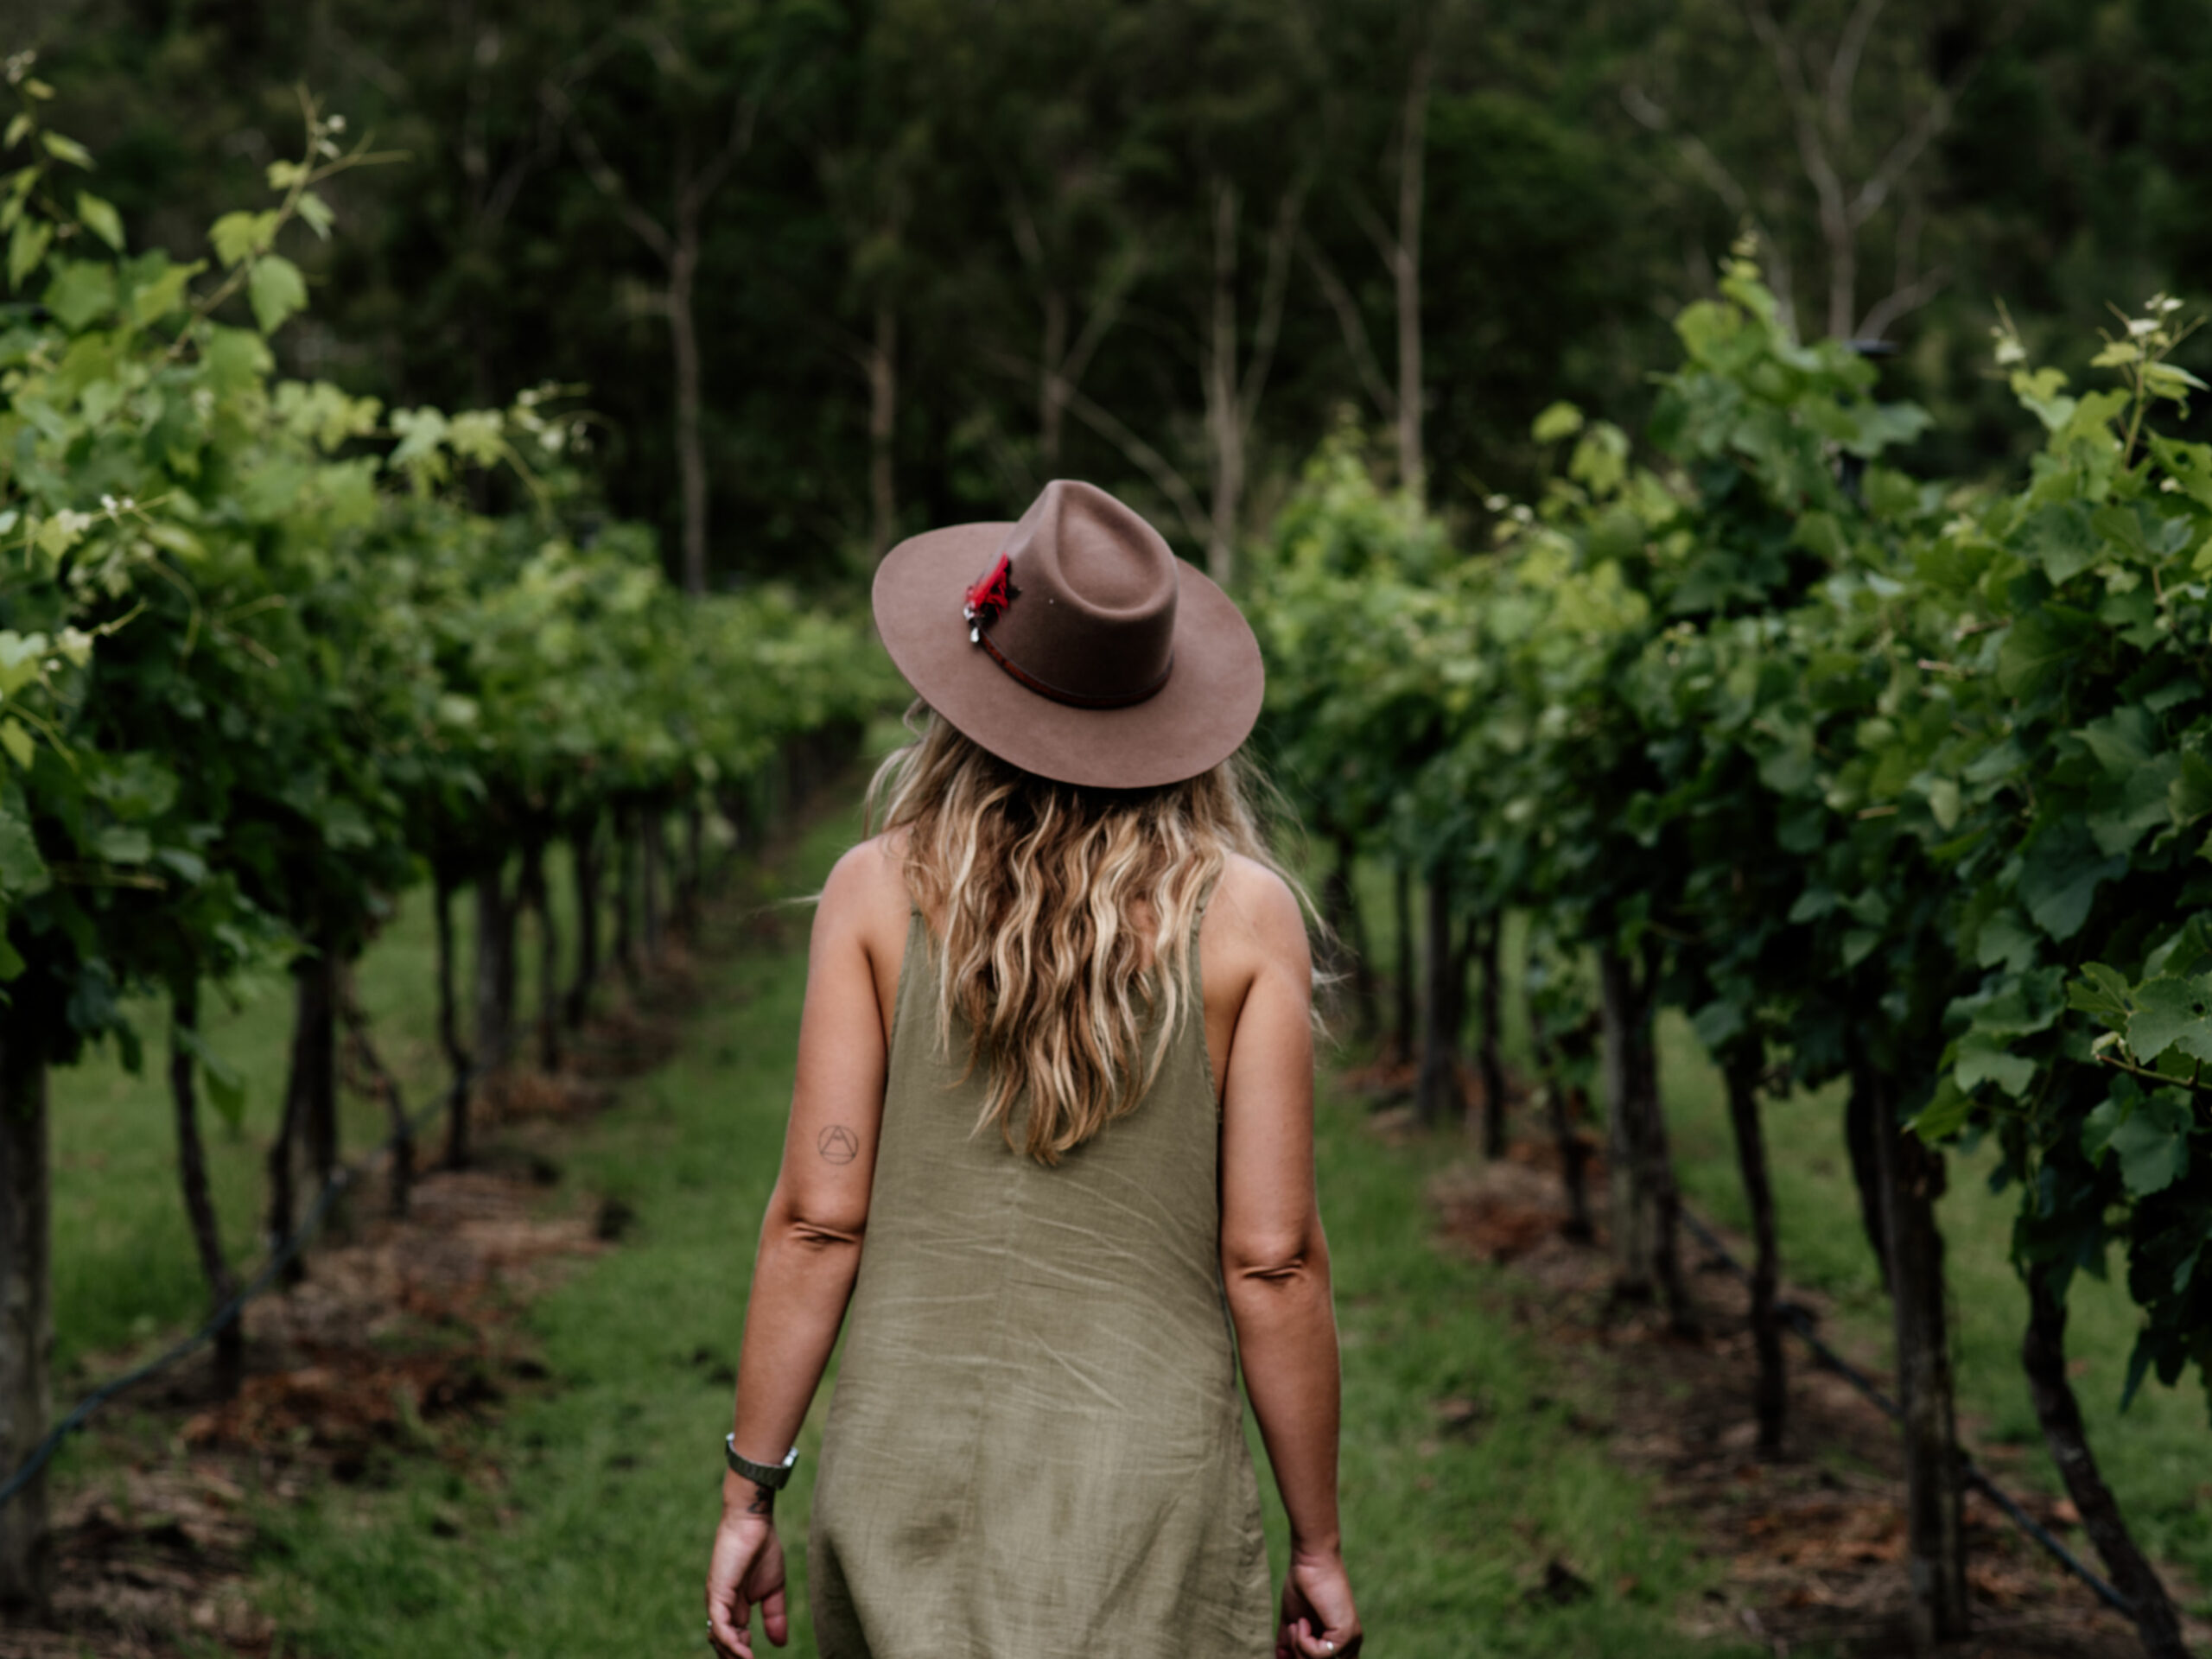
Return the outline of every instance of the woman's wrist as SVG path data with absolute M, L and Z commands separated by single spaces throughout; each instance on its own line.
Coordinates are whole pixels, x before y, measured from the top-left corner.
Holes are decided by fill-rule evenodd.
M 776 1495 L 774 1489 L 760 1484 L 733 1471 L 725 1471 L 722 1484 L 724 1521 L 747 1519 L 772 1523 Z
M 1306 1534 L 1294 1531 L 1291 1541 L 1291 1553 L 1294 1558 L 1311 1560 L 1341 1558 L 1341 1532 L 1332 1522 L 1326 1530 Z

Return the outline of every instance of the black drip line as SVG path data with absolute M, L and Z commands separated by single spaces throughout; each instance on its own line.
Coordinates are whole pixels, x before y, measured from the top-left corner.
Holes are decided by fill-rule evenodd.
M 1962 1450 L 1959 1452 L 1960 1471 L 1964 1482 L 1992 1501 L 2014 1524 L 2098 1595 L 2107 1605 L 2132 1619 L 2136 1615 L 2133 1604 L 2029 1514 Z M 1902 1420 L 1901 1408 L 1868 1376 L 1819 1336 L 1808 1311 L 1792 1303 L 1777 1302 L 1776 1315 L 1808 1344 L 1820 1362 L 1840 1376 L 1893 1421 Z M 1715 1259 L 1747 1283 L 1751 1276 L 1717 1236 L 1684 1205 L 1680 1207 L 1681 1220 Z
M 0 1488 L 0 1508 L 3 1508 L 35 1479 L 67 1438 L 82 1428 L 98 1410 L 127 1390 L 175 1366 L 238 1318 L 245 1306 L 266 1292 L 317 1231 L 338 1198 L 359 1183 L 378 1160 L 393 1157 L 436 1117 L 448 1112 L 473 1084 L 480 1069 L 472 1065 L 461 1071 L 446 1090 L 419 1109 L 372 1151 L 333 1173 L 293 1230 L 277 1242 L 257 1272 L 191 1333 L 154 1358 L 90 1391 L 61 1419 Z M 524 1038 L 512 1039 L 487 1071 L 511 1057 Z

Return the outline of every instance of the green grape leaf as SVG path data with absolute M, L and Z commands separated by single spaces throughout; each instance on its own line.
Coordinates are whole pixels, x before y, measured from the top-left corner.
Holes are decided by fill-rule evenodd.
M 93 839 L 93 849 L 101 859 L 112 863 L 130 865 L 144 864 L 152 855 L 152 842 L 148 832 L 139 828 L 118 825 L 111 825 L 102 830 Z
M 65 327 L 73 332 L 84 329 L 97 318 L 113 308 L 118 302 L 115 271 L 111 265 L 85 261 L 58 261 L 55 273 L 43 296 L 43 302 Z
M 2111 1132 L 2106 1146 L 2120 1159 L 2122 1181 L 2131 1196 L 2140 1199 L 2163 1191 L 2187 1172 L 2192 1115 L 2187 1092 L 2178 1089 L 2164 1089 L 2145 1096 Z
M 1551 404 L 1537 416 L 1531 428 L 1531 435 L 1537 443 L 1549 444 L 1573 435 L 1582 429 L 1585 421 L 1582 411 L 1571 403 L 1562 401 Z
M 1960 787 L 1955 779 L 1940 777 L 1929 785 L 1927 798 L 1931 815 L 1939 827 L 1947 833 L 1955 829 L 1960 818 L 1962 804 Z
M 80 222 L 111 249 L 119 253 L 124 249 L 124 234 L 120 217 L 111 204 L 93 194 L 79 190 L 76 196 L 77 214 Z
M 1960 1090 L 1970 1092 L 1986 1083 L 1992 1083 L 2016 1099 L 2024 1096 L 2032 1083 L 2037 1068 L 2034 1059 L 2011 1052 L 1999 1038 L 1983 1033 L 1971 1032 L 1961 1039 L 1956 1048 L 1952 1074 Z
M 2080 823 L 2063 822 L 2048 827 L 2028 851 L 2019 881 L 2019 895 L 2031 919 L 2055 940 L 2063 941 L 2077 932 L 2088 918 L 2097 886 L 2125 873 L 2128 862 L 2124 857 L 2101 856 L 2088 829 Z
M 2182 769 L 2182 757 L 2170 751 L 2146 761 L 2127 773 L 2119 792 L 2120 799 L 2113 810 L 2093 814 L 2086 821 L 2100 850 L 2110 856 L 2130 852 L 2146 830 L 2171 823 L 2171 791 Z
M 209 240 L 226 269 L 234 267 L 267 247 L 276 232 L 277 215 L 274 209 L 259 213 L 236 211 L 219 217 L 210 228 Z
M 2038 936 L 2013 909 L 1997 911 L 1983 923 L 1977 936 L 1975 957 L 1978 965 L 1987 969 L 2001 964 L 2019 972 L 2032 965 L 2037 954 Z
M 18 766 L 28 771 L 33 764 L 35 755 L 35 743 L 30 733 L 20 721 L 10 716 L 0 720 L 0 747 Z
M 56 132 L 49 130 L 40 133 L 41 142 L 51 156 L 69 164 L 90 170 L 95 165 L 91 153 L 79 142 Z
M 249 299 L 258 327 L 264 335 L 272 334 L 291 315 L 305 308 L 308 297 L 304 279 L 296 264 L 282 256 L 270 253 L 256 262 L 248 282 Z
M 2081 976 L 2068 985 L 2068 1007 L 2091 1015 L 2111 1029 L 2124 1031 L 2131 1012 L 2127 980 L 2115 969 L 2103 963 L 2092 962 L 2083 964 Z
M 2047 606 L 2020 617 L 2011 626 L 1998 655 L 1997 678 L 2000 690 L 2009 696 L 2029 696 L 2044 688 L 2078 652 L 2087 630 L 2077 613 Z
M 25 217 L 17 220 L 10 235 L 8 256 L 8 274 L 10 289 L 18 289 L 42 261 L 52 238 L 53 228 L 47 221 Z
M 245 1078 L 236 1067 L 215 1053 L 200 1032 L 188 1028 L 172 1028 L 177 1046 L 196 1060 L 210 1103 L 229 1127 L 235 1128 L 241 1123 L 247 1096 Z
M 183 308 L 188 286 L 192 277 L 206 267 L 201 261 L 188 264 L 163 266 L 151 280 L 144 282 L 132 291 L 128 304 L 132 322 L 143 327 Z
M 1747 1024 L 1743 1007 L 1736 1001 L 1724 996 L 1705 1005 L 1692 1016 L 1692 1026 L 1700 1040 L 1708 1051 L 1715 1050 L 1744 1030 Z
M 2212 763 L 2198 753 L 2185 752 L 2180 755 L 2177 774 L 2168 787 L 2167 803 L 2175 823 L 2186 825 L 2212 811 Z
M 2075 734 L 2090 749 L 2107 774 L 2124 778 L 2149 760 L 2161 746 L 2157 724 L 2148 710 L 2139 704 L 2128 704 L 2104 718 L 2087 723 Z
M 2178 1046 L 2184 1054 L 2199 1060 L 2212 1060 L 2212 981 L 2163 976 L 2146 981 L 2133 992 L 2134 1009 L 2126 1027 L 2128 1046 L 2141 1062 L 2151 1065 L 2171 1048 Z
M 2024 522 L 2019 533 L 2022 551 L 2041 566 L 2053 585 L 2057 587 L 2097 562 L 2101 551 L 2101 541 L 2092 527 L 2090 512 L 2077 500 L 2047 507 Z
M 40 892 L 50 885 L 51 877 L 29 823 L 11 811 L 0 807 L 0 895 L 10 900 Z

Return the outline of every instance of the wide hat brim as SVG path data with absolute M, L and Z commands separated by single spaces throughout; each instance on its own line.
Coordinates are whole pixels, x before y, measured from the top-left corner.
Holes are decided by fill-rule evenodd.
M 893 547 L 879 567 L 873 587 L 873 610 L 880 638 L 899 673 L 933 710 L 980 747 L 1027 772 L 1077 786 L 1132 789 L 1167 785 L 1204 773 L 1233 754 L 1250 733 L 1261 710 L 1265 676 L 1257 639 L 1231 599 L 1204 573 L 1179 559 L 1173 664 L 1165 684 L 1142 702 L 1109 709 L 1063 704 L 1019 683 L 970 639 L 962 607 L 968 586 L 982 575 L 1016 527 L 1010 521 L 952 525 L 912 537 Z

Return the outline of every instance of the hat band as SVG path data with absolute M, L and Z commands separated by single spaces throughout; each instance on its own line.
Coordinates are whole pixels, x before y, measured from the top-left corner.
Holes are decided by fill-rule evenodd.
M 1173 656 L 1154 681 L 1133 693 L 1100 696 L 1070 691 L 1039 679 L 1015 664 L 995 646 L 988 633 L 977 628 L 971 632 L 971 638 L 1002 671 L 1024 687 L 1059 703 L 1080 709 L 1109 709 L 1128 707 L 1148 700 L 1165 685 L 1173 670 Z

